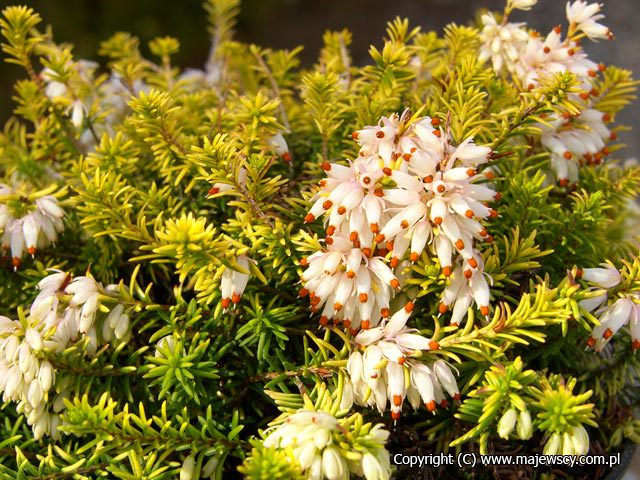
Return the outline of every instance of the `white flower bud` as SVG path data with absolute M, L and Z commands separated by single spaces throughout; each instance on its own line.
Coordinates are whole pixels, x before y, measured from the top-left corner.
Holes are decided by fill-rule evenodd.
M 560 449 L 561 443 L 561 438 L 558 433 L 554 433 L 548 439 L 543 450 L 543 455 L 557 455 Z
M 575 451 L 573 445 L 572 437 L 569 433 L 565 432 L 562 436 L 562 444 L 561 451 L 562 455 L 574 455 Z
M 342 396 L 340 404 L 340 410 L 350 410 L 354 402 L 354 391 L 353 387 L 351 383 L 347 381 L 344 384 L 342 392 Z
M 219 463 L 219 457 L 213 456 L 205 464 L 202 469 L 202 477 L 208 477 L 212 480 L 215 476 L 215 472 Z
M 531 416 L 528 410 L 520 412 L 517 423 L 517 431 L 518 437 L 522 440 L 526 440 L 531 438 L 533 432 L 532 421 Z
M 35 360 L 27 343 L 22 343 L 19 348 L 19 352 L 18 365 L 22 373 L 25 373 L 29 371 L 32 365 Z
M 12 363 L 17 359 L 17 357 L 20 345 L 20 341 L 17 336 L 13 335 L 6 339 L 4 346 L 4 355 L 7 362 Z
M 38 380 L 42 388 L 45 392 L 49 390 L 53 384 L 55 372 L 52 365 L 47 360 L 41 363 L 38 373 Z
M 76 100 L 72 105 L 71 120 L 72 124 L 77 128 L 79 128 L 82 126 L 84 118 L 84 108 L 80 100 Z
M 33 381 L 29 387 L 27 398 L 30 404 L 35 408 L 39 407 L 42 403 L 44 397 L 44 393 L 42 388 L 39 382 Z
M 574 428 L 572 432 L 571 438 L 576 455 L 586 455 L 589 450 L 589 437 L 587 432 L 585 428 L 581 425 Z
M 526 10 L 530 10 L 537 2 L 537 0 L 510 0 L 509 2 L 509 6 L 514 9 Z
M 195 459 L 191 454 L 185 458 L 180 471 L 180 480 L 194 480 L 195 466 Z
M 621 280 L 621 276 L 618 270 L 607 264 L 603 264 L 603 268 L 586 268 L 582 270 L 581 278 L 586 281 L 597 285 L 603 288 L 609 289 L 614 287 L 619 284 Z
M 64 217 L 64 210 L 58 205 L 58 201 L 55 197 L 51 196 L 43 196 L 45 197 L 38 198 L 35 202 L 39 209 L 45 214 L 51 217 L 60 218 Z M 64 273 L 64 277 L 59 281 L 62 282 L 66 276 Z
M 384 467 L 380 462 L 376 456 L 370 453 L 365 453 L 362 460 L 362 466 L 364 477 L 368 480 L 388 480 L 390 473 L 390 471 Z
M 115 331 L 114 332 L 117 339 L 122 339 L 128 331 L 129 325 L 129 316 L 124 313 L 119 319 L 115 327 Z
M 498 423 L 498 433 L 501 438 L 507 439 L 515 427 L 517 418 L 517 414 L 515 409 L 512 408 L 505 412 Z
M 323 464 L 321 455 L 318 453 L 315 457 L 307 475 L 308 480 L 320 480 L 322 477 L 322 470 Z
M 43 347 L 43 343 L 42 338 L 39 331 L 33 328 L 28 328 L 25 333 L 26 340 L 30 346 L 34 351 L 40 351 Z
M 124 307 L 122 304 L 118 304 L 112 308 L 107 317 L 106 321 L 111 328 L 115 329 L 116 326 L 124 312 Z
M 341 456 L 337 448 L 333 446 L 330 446 L 323 451 L 322 458 L 322 471 L 327 480 L 339 480 L 347 477 L 347 468 L 345 460 Z
M 303 471 L 309 468 L 312 464 L 318 451 L 316 447 L 313 442 L 306 442 L 300 447 L 295 451 L 295 455 L 301 468 Z
M 5 390 L 5 394 L 6 398 L 11 398 L 21 389 L 22 376 L 21 372 L 19 368 L 14 367 L 10 369 L 8 377 L 6 381 Z

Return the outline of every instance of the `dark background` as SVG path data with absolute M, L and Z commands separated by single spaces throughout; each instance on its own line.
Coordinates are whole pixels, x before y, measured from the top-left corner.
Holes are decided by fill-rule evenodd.
M 365 64 L 368 58 L 367 51 L 371 43 L 380 44 L 386 21 L 398 16 L 408 17 L 414 25 L 439 31 L 449 22 L 468 23 L 479 8 L 503 9 L 504 0 L 243 0 L 237 35 L 240 40 L 275 48 L 292 48 L 301 44 L 306 46 L 301 56 L 305 65 L 313 64 L 321 44 L 322 33 L 326 30 L 348 28 L 354 33 L 352 52 L 355 64 Z M 164 0 L 32 0 L 25 2 L 11 2 L 0 0 L 1 7 L 16 3 L 25 3 L 38 11 L 46 24 L 52 24 L 56 40 L 74 43 L 76 58 L 95 58 L 99 43 L 116 31 L 129 31 L 141 39 L 143 52 L 147 53 L 146 42 L 156 36 L 171 35 L 181 40 L 181 50 L 174 61 L 181 66 L 202 67 L 210 45 L 206 30 L 206 18 L 199 0 L 178 0 L 171 2 Z M 640 72 L 640 0 L 599 0 L 604 3 L 605 23 L 618 37 L 614 42 L 587 43 L 587 49 L 595 61 L 609 63 Z M 517 12 L 512 19 L 516 21 L 526 19 L 531 26 L 545 33 L 558 23 L 566 24 L 564 12 L 565 1 L 539 0 L 538 5 L 528 12 Z M 12 110 L 12 84 L 22 73 L 18 67 L 1 63 L 0 68 L 0 120 L 4 121 Z M 620 136 L 630 147 L 620 155 L 626 157 L 640 155 L 640 139 L 631 131 Z M 618 118 L 619 122 L 632 126 L 640 120 L 640 108 L 635 103 Z

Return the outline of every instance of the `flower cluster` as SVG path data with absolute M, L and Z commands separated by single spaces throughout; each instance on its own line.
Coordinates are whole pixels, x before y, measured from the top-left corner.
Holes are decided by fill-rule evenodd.
M 479 60 L 483 62 L 491 59 L 493 68 L 497 72 L 502 72 L 505 68 L 511 73 L 515 73 L 515 67 L 520 55 L 524 48 L 529 38 L 529 34 L 524 27 L 525 23 L 508 23 L 510 22 L 499 23 L 493 13 L 489 12 L 481 15 L 481 20 L 483 28 L 480 34 L 480 39 L 482 43 L 480 51 Z
M 79 60 L 75 62 L 69 62 L 64 68 L 67 74 L 64 78 L 50 68 L 44 68 L 40 74 L 45 86 L 45 95 L 55 104 L 64 107 L 72 126 L 80 131 L 79 143 L 88 150 L 93 147 L 103 133 L 114 134 L 113 126 L 120 121 L 127 108 L 127 103 L 132 96 L 140 93 L 149 91 L 149 86 L 137 79 L 131 86 L 116 72 L 112 72 L 106 81 L 100 82 L 96 79 L 96 71 L 99 66 L 96 62 L 85 60 Z M 106 113 L 99 121 L 89 118 L 88 114 L 96 104 Z M 87 91 L 86 85 L 92 85 Z
M 510 8 L 519 8 L 509 4 L 500 24 L 490 12 L 482 16 L 483 28 L 481 34 L 482 45 L 480 57 L 483 61 L 491 58 L 495 72 L 507 71 L 527 89 L 533 89 L 543 77 L 560 72 L 570 72 L 580 80 L 581 93 L 571 93 L 571 98 L 582 104 L 583 110 L 578 116 L 567 114 L 540 126 L 542 133 L 541 144 L 551 153 L 551 166 L 558 182 L 562 187 L 577 182 L 579 166 L 584 163 L 598 164 L 609 152 L 605 141 L 616 139 L 616 135 L 605 126 L 611 119 L 610 115 L 592 108 L 601 93 L 592 85 L 592 81 L 605 67 L 590 61 L 580 44 L 580 37 L 585 36 L 593 40 L 612 37 L 610 30 L 596 21 L 604 17 L 600 13 L 601 5 L 597 3 L 589 4 L 582 0 L 567 4 L 566 12 L 569 25 L 567 37 L 562 39 L 562 27 L 556 26 L 544 39 L 535 32 L 527 33 L 523 23 L 511 23 L 507 21 Z
M 589 449 L 589 437 L 587 431 L 581 424 L 576 427 L 569 427 L 567 431 L 561 434 L 557 432 L 550 435 L 545 444 L 543 451 L 543 455 L 571 455 L 582 456 L 587 454 Z
M 56 437 L 60 413 L 64 407 L 63 399 L 68 396 L 69 382 L 64 378 L 57 381 L 58 376 L 47 356 L 54 354 L 83 339 L 86 341 L 86 350 L 90 355 L 95 353 L 100 339 L 106 342 L 113 338 L 123 339 L 129 332 L 129 316 L 122 304 L 116 303 L 103 320 L 99 334 L 96 323 L 96 316 L 103 306 L 101 297 L 114 293 L 114 285 L 104 288 L 91 277 L 83 276 L 74 278 L 65 272 L 56 272 L 42 279 L 38 285 L 40 291 L 30 308 L 29 316 L 14 320 L 0 316 L 0 391 L 4 392 L 2 400 L 18 402 L 18 411 L 25 414 L 28 423 L 32 426 L 35 438 L 40 438 L 46 434 Z
M 629 323 L 632 339 L 632 346 L 634 350 L 640 349 L 640 292 L 631 291 L 618 298 L 612 304 L 607 304 L 608 296 L 606 292 L 586 299 L 580 302 L 580 307 L 587 312 L 594 312 L 598 318 L 599 324 L 593 330 L 587 342 L 589 346 L 598 351 L 602 350 L 616 332 Z M 576 278 L 581 279 L 589 284 L 591 289 L 601 288 L 609 290 L 615 287 L 621 282 L 622 276 L 616 268 L 609 264 L 602 264 L 602 267 L 578 269 L 575 274 Z
M 37 249 L 41 249 L 56 241 L 58 235 L 64 228 L 63 220 L 64 216 L 64 211 L 60 206 L 57 198 L 51 195 L 46 195 L 36 198 L 31 202 L 25 202 L 22 194 L 15 189 L 5 184 L 0 184 L 0 197 L 7 198 L 6 203 L 0 203 L 0 227 L 3 231 L 2 240 L 2 249 L 4 253 L 10 251 L 13 266 L 16 270 L 20 265 L 25 251 L 34 256 Z
M 3 402 L 13 401 L 18 403 L 18 411 L 24 413 L 28 423 L 33 429 L 34 436 L 37 440 L 46 434 L 51 435 L 55 438 L 59 436 L 57 430 L 60 420 L 58 413 L 62 407 L 62 397 L 56 397 L 56 391 L 51 391 L 55 381 L 55 370 L 50 362 L 40 357 L 40 353 L 45 347 L 46 336 L 44 339 L 42 325 L 28 319 L 25 323 L 5 317 L 0 317 L 0 389 L 3 393 Z M 53 401 L 54 411 L 50 412 L 46 405 L 50 397 Z
M 310 296 L 311 310 L 316 311 L 323 307 L 320 319 L 321 325 L 326 325 L 331 318 L 336 322 L 342 321 L 345 327 L 350 328 L 354 334 L 360 327 L 365 329 L 378 325 L 381 318 L 389 317 L 389 303 L 393 290 L 400 287 L 399 281 L 380 255 L 371 255 L 371 249 L 361 249 L 353 246 L 352 242 L 342 233 L 338 232 L 327 238 L 327 251 L 316 252 L 303 260 L 302 264 L 308 267 L 301 277 L 306 286 L 298 293 L 302 297 Z
M 360 145 L 359 156 L 347 166 L 325 162 L 323 167 L 328 176 L 320 182 L 320 188 L 305 221 L 312 222 L 321 215 L 325 217 L 327 250 L 315 253 L 302 262 L 308 267 L 302 276 L 304 287 L 301 292 L 309 295 L 313 309 L 326 305 L 322 313 L 323 323 L 332 318 L 354 326 L 376 326 L 382 318 L 387 318 L 389 301 L 401 286 L 399 278 L 407 256 L 410 262 L 416 262 L 425 249 L 438 256 L 444 275 L 452 280 L 440 309 L 442 314 L 460 298 L 467 309 L 473 299 L 485 316 L 489 313 L 489 287 L 484 275 L 482 258 L 473 245 L 476 240 L 487 241 L 492 240 L 481 220 L 497 216 L 497 212 L 486 205 L 500 196 L 492 188 L 478 181 L 491 177 L 491 173 L 481 173 L 476 169 L 489 160 L 491 149 L 476 145 L 470 137 L 455 147 L 447 128 L 442 127 L 439 120 L 426 117 L 412 119 L 406 110 L 402 116 L 383 117 L 379 124 L 354 132 L 353 137 Z
M 532 437 L 533 427 L 531 415 L 529 411 L 525 409 L 518 413 L 515 408 L 509 408 L 502 416 L 498 423 L 498 435 L 504 439 L 508 439 L 512 432 L 515 430 L 519 439 L 522 440 L 527 440 Z
M 408 303 L 381 326 L 361 331 L 354 339 L 357 348 L 351 352 L 347 365 L 356 403 L 365 406 L 375 406 L 380 413 L 384 412 L 389 402 L 393 420 L 397 420 L 400 416 L 405 399 L 417 410 L 422 402 L 429 411 L 434 412 L 438 404 L 444 408 L 448 405 L 443 392 L 443 389 L 456 400 L 460 398 L 455 378 L 449 366 L 443 360 L 438 360 L 429 366 L 412 358 L 427 350 L 436 350 L 440 347 L 436 342 L 420 335 L 416 330 L 405 326 L 414 304 Z
M 340 430 L 349 429 L 328 412 L 303 409 L 288 416 L 285 422 L 273 428 L 264 441 L 264 446 L 268 448 L 292 448 L 294 456 L 307 478 L 311 480 L 319 480 L 323 478 L 330 480 L 347 480 L 351 473 L 364 477 L 368 480 L 381 480 L 390 478 L 391 471 L 388 451 L 383 447 L 390 433 L 380 424 L 373 427 L 358 439 L 360 453 L 357 460 L 345 457 L 340 442 Z
M 565 186 L 578 181 L 579 168 L 583 163 L 599 165 L 605 156 L 609 154 L 609 149 L 606 145 L 606 141 L 616 139 L 616 135 L 607 128 L 606 123 L 611 121 L 611 116 L 594 109 L 587 109 L 574 116 L 567 115 L 551 122 L 547 125 L 541 126 L 543 133 L 541 137 L 541 144 L 551 153 L 551 165 L 559 184 Z

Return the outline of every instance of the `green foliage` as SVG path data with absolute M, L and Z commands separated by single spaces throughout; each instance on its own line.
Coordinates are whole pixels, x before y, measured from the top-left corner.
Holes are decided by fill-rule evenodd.
M 573 182 L 558 182 L 553 173 L 557 155 L 542 138 L 560 120 L 576 121 L 587 108 L 604 112 L 603 127 L 636 97 L 631 73 L 611 65 L 589 74 L 592 91 L 585 95 L 583 79 L 567 71 L 541 73 L 535 84 L 523 85 L 520 76 L 496 72 L 479 55 L 483 42 L 476 26 L 447 25 L 441 35 L 394 18 L 363 68 L 353 64 L 350 31 L 327 32 L 315 66 L 300 67 L 300 47 L 281 51 L 244 44 L 234 39 L 240 0 L 208 0 L 203 2 L 213 43 L 203 70 L 184 70 L 171 62 L 180 47 L 179 39 L 158 36 L 148 44 L 152 59 L 134 35 L 118 32 L 102 43 L 107 68 L 74 57 L 71 46 L 56 43 L 50 29 L 40 31 L 41 17 L 26 7 L 6 7 L 0 22 L 7 61 L 25 68 L 26 76 L 15 85 L 15 113 L 0 133 L 0 375 L 10 377 L 5 358 L 28 371 L 27 360 L 2 355 L 17 340 L 29 345 L 27 330 L 34 328 L 46 289 L 38 283 L 59 271 L 65 273 L 45 306 L 55 311 L 41 338 L 29 333 L 33 362 L 49 362 L 56 376 L 41 405 L 48 426 L 35 425 L 34 416 L 8 399 L 0 406 L 0 480 L 58 478 L 306 478 L 297 447 L 266 448 L 262 441 L 301 408 L 334 416 L 338 426 L 330 438 L 356 472 L 367 454 L 379 453 L 371 405 L 354 402 L 347 360 L 362 347 L 348 325 L 327 324 L 319 331 L 313 295 L 300 281 L 311 255 L 327 249 L 331 222 L 308 222 L 319 179 L 327 180 L 329 164 L 350 165 L 360 153 L 356 131 L 402 113 L 400 133 L 425 114 L 456 147 L 472 137 L 478 146 L 488 146 L 487 164 L 466 175 L 499 192 L 478 236 L 477 260 L 490 287 L 490 310 L 469 304 L 458 327 L 440 301 L 453 280 L 436 255 L 424 248 L 395 268 L 399 289 L 389 306 L 391 312 L 414 309 L 408 326 L 429 339 L 429 348 L 407 354 L 407 360 L 432 368 L 438 360 L 455 370 L 460 397 L 449 405 L 443 400 L 435 414 L 405 407 L 388 447 L 400 453 L 527 449 L 536 453 L 588 426 L 591 438 L 613 452 L 627 440 L 640 440 L 640 423 L 632 417 L 640 401 L 638 347 L 624 325 L 600 355 L 585 349 L 604 312 L 625 298 L 637 305 L 640 293 L 639 218 L 634 202 L 640 192 L 640 167 L 624 162 L 616 134 L 624 126 L 608 127 L 597 157 L 584 157 Z M 26 216 L 65 210 L 51 238 L 15 255 Z M 581 279 L 579 271 L 607 262 L 621 272 L 620 282 L 609 288 Z M 65 290 L 73 279 L 99 285 L 95 298 Z M 63 341 L 53 335 L 66 322 L 95 321 Z M 392 245 L 372 240 L 366 262 L 376 255 L 391 264 Z M 379 183 L 387 190 L 399 185 L 386 171 Z

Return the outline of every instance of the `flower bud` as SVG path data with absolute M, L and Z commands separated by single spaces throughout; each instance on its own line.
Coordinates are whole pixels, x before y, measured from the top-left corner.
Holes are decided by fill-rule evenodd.
M 589 437 L 587 432 L 585 428 L 581 425 L 574 428 L 572 432 L 572 439 L 573 446 L 576 455 L 586 455 L 589 450 Z
M 531 438 L 533 432 L 531 415 L 528 410 L 521 411 L 517 422 L 517 431 L 518 437 L 522 440 L 526 440 Z
M 76 128 L 80 128 L 82 126 L 84 117 L 84 108 L 81 101 L 77 100 L 77 101 L 73 103 L 71 113 L 71 122 Z
M 43 347 L 43 343 L 42 338 L 39 331 L 33 328 L 28 328 L 25 333 L 25 337 L 30 346 L 34 351 L 40 351 Z
M 548 439 L 543 450 L 543 455 L 557 455 L 560 449 L 561 443 L 561 438 L 558 433 L 554 433 Z
M 509 435 L 514 429 L 516 424 L 517 416 L 515 409 L 511 408 L 503 415 L 498 424 L 498 433 L 501 438 L 508 439 Z
M 562 437 L 562 444 L 561 451 L 562 455 L 574 455 L 575 451 L 573 445 L 572 437 L 569 433 L 565 432 Z
M 44 361 L 40 366 L 38 373 L 38 380 L 42 388 L 45 392 L 49 390 L 53 383 L 55 373 L 52 365 L 48 361 Z
M 322 470 L 325 477 L 329 480 L 336 480 L 344 478 L 346 474 L 346 467 L 344 459 L 340 455 L 338 450 L 335 446 L 330 446 L 323 451 L 322 458 Z
M 295 455 L 301 468 L 303 471 L 309 468 L 312 464 L 318 451 L 315 444 L 312 442 L 307 442 L 297 449 L 295 451 Z
M 365 453 L 362 460 L 362 466 L 364 477 L 368 480 L 380 480 L 389 478 L 390 473 L 381 463 L 376 456 L 371 453 Z
M 202 477 L 208 477 L 212 479 L 215 477 L 215 472 L 219 463 L 219 457 L 213 455 L 202 468 Z
M 537 2 L 537 0 L 512 0 L 509 2 L 509 6 L 514 9 L 526 10 L 530 10 Z
M 621 276 L 618 270 L 608 265 L 604 264 L 605 268 L 587 268 L 583 269 L 581 278 L 586 281 L 597 285 L 603 288 L 609 289 L 615 287 L 621 280 Z
M 354 392 L 353 385 L 348 381 L 344 383 L 342 393 L 342 397 L 340 403 L 340 410 L 350 410 L 354 402 Z
M 194 478 L 195 462 L 195 458 L 191 455 L 186 457 L 181 468 L 180 475 L 180 480 L 193 480 Z

